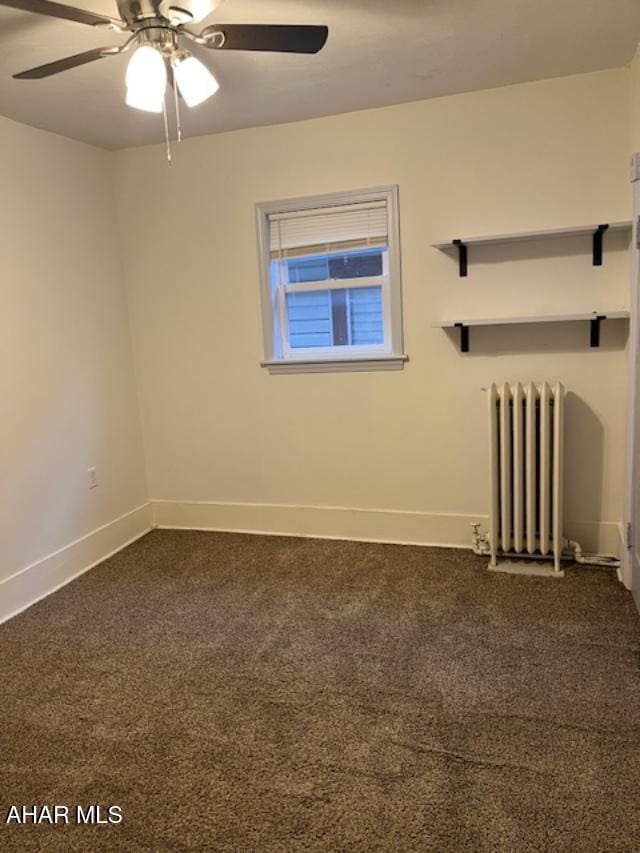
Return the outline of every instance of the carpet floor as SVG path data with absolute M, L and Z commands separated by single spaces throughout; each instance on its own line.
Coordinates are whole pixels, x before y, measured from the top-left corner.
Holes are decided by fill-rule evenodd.
M 155 531 L 0 628 L 0 851 L 284 851 L 429 851 L 610 853 L 640 851 L 640 621 L 629 595 L 609 570 L 568 569 L 564 580 L 488 574 L 485 559 L 455 550 L 212 533 Z M 10 805 L 68 805 L 71 824 L 7 825 L 5 821 Z M 92 804 L 121 807 L 122 824 L 73 825 L 74 808 Z

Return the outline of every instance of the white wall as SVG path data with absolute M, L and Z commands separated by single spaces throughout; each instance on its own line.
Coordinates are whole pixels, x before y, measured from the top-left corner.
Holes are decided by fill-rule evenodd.
M 585 240 L 482 249 L 471 254 L 469 279 L 457 278 L 455 261 L 429 247 L 432 241 L 455 236 L 612 221 L 631 217 L 628 169 L 630 72 L 623 68 L 279 126 L 253 129 L 185 141 L 168 167 L 159 146 L 115 154 L 120 233 L 130 304 L 152 498 L 159 523 L 468 544 L 470 521 L 488 514 L 486 402 L 481 388 L 496 380 L 560 379 L 568 388 L 567 531 L 590 548 L 617 549 L 623 508 L 627 324 L 604 323 L 601 349 L 589 350 L 587 324 L 472 330 L 470 355 L 460 355 L 455 337 L 430 326 L 439 317 L 613 310 L 628 305 L 628 239 L 608 235 L 604 267 L 593 269 Z M 271 376 L 258 366 L 263 353 L 253 206 L 257 201 L 393 183 L 399 183 L 406 351 L 411 360 L 403 372 Z
M 0 118 L 0 241 L 2 309 L 0 315 L 0 619 L 33 600 L 147 527 L 146 510 L 131 513 L 147 500 L 136 390 L 134 384 L 126 300 L 116 236 L 110 162 L 108 153 Z M 96 466 L 100 486 L 89 491 L 87 469 Z

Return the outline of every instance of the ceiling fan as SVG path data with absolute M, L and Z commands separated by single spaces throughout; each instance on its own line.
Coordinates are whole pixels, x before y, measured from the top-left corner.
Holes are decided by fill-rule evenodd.
M 138 109 L 159 113 L 165 109 L 165 92 L 168 80 L 172 84 L 177 97 L 179 93 L 188 106 L 195 106 L 214 94 L 219 87 L 211 71 L 183 46 L 188 43 L 215 51 L 239 50 L 313 54 L 322 49 L 328 37 L 328 28 L 324 26 L 298 25 L 278 25 L 216 24 L 208 26 L 198 33 L 186 28 L 208 16 L 220 3 L 216 0 L 117 0 L 119 18 L 112 18 L 49 0 L 0 0 L 1 6 L 72 21 L 131 35 L 123 44 L 96 48 L 12 75 L 17 79 L 41 79 L 103 58 L 120 54 L 135 46 L 126 74 L 127 104 Z

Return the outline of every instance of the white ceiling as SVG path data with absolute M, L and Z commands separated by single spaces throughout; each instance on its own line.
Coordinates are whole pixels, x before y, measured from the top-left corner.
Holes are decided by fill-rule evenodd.
M 316 56 L 211 52 L 210 64 L 222 86 L 217 96 L 183 115 L 184 133 L 191 136 L 250 126 L 276 123 L 618 66 L 628 63 L 640 38 L 640 0 L 307 0 L 227 0 L 196 29 L 214 22 L 253 23 L 312 23 L 329 25 L 330 33 L 326 48 Z M 42 80 L 12 80 L 13 73 L 97 46 L 121 43 L 125 37 L 88 26 L 0 8 L 0 115 L 110 149 L 157 142 L 163 138 L 162 118 L 127 108 L 123 101 L 127 55 L 109 58 Z M 75 5 L 117 17 L 116 3 L 109 0 L 79 0 Z

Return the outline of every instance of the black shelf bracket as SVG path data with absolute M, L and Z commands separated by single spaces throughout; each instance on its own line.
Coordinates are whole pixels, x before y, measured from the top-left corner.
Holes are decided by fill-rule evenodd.
M 590 320 L 590 345 L 593 349 L 599 347 L 600 343 L 600 325 L 601 321 L 607 319 L 605 315 L 599 315 Z
M 469 327 L 462 323 L 455 323 L 454 326 L 460 329 L 460 351 L 464 353 L 469 352 Z
M 455 239 L 451 242 L 458 248 L 459 262 L 459 273 L 460 277 L 467 277 L 468 273 L 467 245 L 460 239 Z
M 593 235 L 593 266 L 603 266 L 603 236 L 610 226 L 607 224 L 599 224 Z

